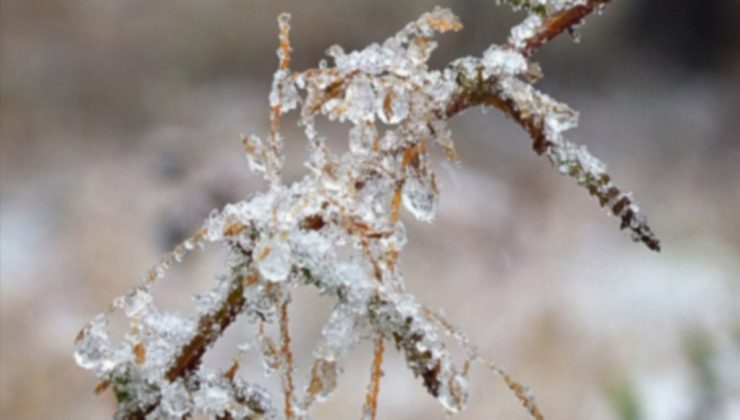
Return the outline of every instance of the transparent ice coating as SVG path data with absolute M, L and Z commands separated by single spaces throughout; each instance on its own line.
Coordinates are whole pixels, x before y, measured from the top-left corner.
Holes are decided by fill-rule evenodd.
M 506 114 L 525 123 L 539 143 L 538 153 L 548 156 L 554 167 L 586 187 L 642 241 L 649 233 L 630 197 L 612 185 L 602 164 L 583 147 L 570 143 L 562 134 L 577 125 L 578 113 L 533 88 L 529 75 L 532 65 L 521 50 L 543 26 L 547 15 L 584 2 L 580 0 L 510 1 L 532 13 L 512 30 L 508 46 L 491 45 L 481 56 L 458 59 L 442 70 L 430 69 L 427 62 L 436 45 L 435 33 L 460 30 L 460 21 L 447 9 L 435 8 L 384 41 L 350 53 L 339 46 L 331 46 L 317 68 L 298 73 L 290 70 L 289 15 L 279 16 L 279 62 L 270 93 L 270 131 L 264 136 L 241 136 L 250 169 L 269 182 L 269 188 L 212 212 L 199 231 L 166 255 L 131 292 L 114 300 L 111 306 L 82 329 L 75 343 L 75 361 L 101 379 L 100 389 L 112 387 L 118 401 L 117 418 L 188 418 L 198 414 L 221 418 L 274 418 L 282 411 L 304 419 L 311 402 L 327 400 L 336 387 L 344 359 L 358 343 L 383 337 L 402 353 L 410 370 L 449 414 L 461 411 L 467 402 L 467 364 L 478 357 L 466 338 L 429 310 L 405 289 L 399 259 L 407 240 L 402 211 L 420 221 L 433 222 L 440 196 L 430 157 L 430 148 L 439 147 L 450 160 L 458 160 L 446 119 L 470 105 L 510 106 Z M 194 296 L 195 317 L 158 309 L 150 286 L 199 245 L 217 244 L 229 251 L 224 273 L 216 277 L 215 286 Z M 241 316 L 257 332 L 238 352 L 259 351 L 266 374 L 279 373 L 287 408 L 276 410 L 270 393 L 240 377 L 238 360 L 225 372 L 205 368 L 201 359 L 228 326 Z M 293 288 L 311 286 L 335 301 L 313 352 L 314 358 L 307 381 L 293 379 L 287 309 Z M 282 182 L 283 138 L 280 132 L 280 115 L 298 109 L 308 148 L 305 177 L 287 185 Z M 348 147 L 342 154 L 330 149 L 316 125 L 317 117 L 339 122 L 347 127 Z M 109 323 L 117 310 L 129 321 L 129 329 L 122 339 L 111 339 Z M 450 334 L 467 352 L 464 369 L 456 365 L 443 339 Z
M 522 54 L 517 51 L 511 49 L 493 45 L 486 50 L 483 55 L 482 62 L 484 69 L 484 77 L 499 76 L 515 76 L 525 72 L 528 66 L 527 61 Z
M 541 28 L 544 21 L 541 16 L 535 14 L 527 17 L 523 22 L 512 28 L 509 39 L 509 43 L 517 49 L 520 50 L 525 46 L 527 40 L 537 33 Z
M 116 366 L 117 362 L 114 358 L 112 349 L 107 329 L 108 319 L 106 314 L 99 314 L 82 330 L 75 343 L 75 359 L 78 365 L 85 369 L 91 370 L 99 376 L 104 376 Z
M 435 216 L 438 199 L 438 193 L 436 183 L 432 177 L 411 176 L 405 181 L 402 192 L 402 202 L 405 208 L 420 221 L 431 222 Z
M 434 324 L 424 314 L 423 307 L 405 292 L 397 260 L 406 242 L 405 227 L 399 217 L 402 208 L 421 221 L 433 220 L 439 193 L 430 163 L 428 145 L 441 145 L 446 152 L 454 148 L 441 106 L 457 92 L 456 74 L 448 70 L 429 70 L 426 63 L 435 47 L 434 33 L 460 29 L 459 20 L 447 10 L 438 8 L 410 24 L 385 42 L 347 53 L 338 45 L 327 50 L 336 66 L 324 65 L 303 73 L 290 73 L 286 16 L 280 16 L 280 68 L 275 73 L 270 99 L 272 128 L 266 140 L 255 135 L 241 137 L 250 168 L 270 181 L 270 189 L 211 213 L 197 239 L 201 242 L 224 244 L 230 251 L 227 275 L 219 276 L 215 287 L 194 297 L 198 320 L 157 309 L 147 283 L 123 297 L 84 329 L 77 343 L 76 361 L 111 383 L 117 393 L 127 395 L 136 390 L 145 401 L 120 401 L 119 413 L 149 411 L 170 419 L 198 414 L 244 418 L 253 412 L 239 387 L 240 378 L 224 376 L 204 368 L 181 367 L 183 352 L 200 343 L 208 344 L 233 304 L 254 325 L 273 324 L 284 315 L 277 309 L 291 288 L 307 283 L 336 298 L 336 304 L 325 325 L 315 351 L 315 360 L 304 398 L 292 398 L 294 414 L 303 412 L 299 403 L 326 399 L 335 388 L 342 361 L 357 343 L 379 332 L 394 339 L 409 361 L 409 366 L 448 411 L 457 411 L 465 405 L 466 381 L 451 359 Z M 289 186 L 280 181 L 282 138 L 278 131 L 280 114 L 299 107 L 309 147 L 308 175 Z M 349 151 L 340 155 L 327 148 L 313 121 L 318 115 L 348 124 Z M 260 332 L 259 346 L 268 372 L 279 369 L 286 385 L 285 355 L 280 355 L 280 341 Z M 515 74 L 522 71 L 521 57 L 505 52 L 500 59 L 492 49 L 487 54 L 491 74 Z M 121 309 L 132 325 L 123 343 L 111 341 L 106 330 L 110 312 Z M 270 396 L 261 390 L 252 396 L 267 413 L 271 413 Z M 170 264 L 170 260 L 157 271 L 157 279 Z
M 586 4 L 586 0 L 497 0 L 497 4 L 507 4 L 511 6 L 516 10 L 523 9 L 531 13 L 535 13 L 539 15 L 544 15 L 553 14 L 573 6 Z
M 290 273 L 292 265 L 292 257 L 290 247 L 286 240 L 278 238 L 270 238 L 257 244 L 256 250 L 257 256 L 254 261 L 255 264 L 263 278 L 269 281 L 276 282 L 285 281 Z
M 192 410 L 193 404 L 188 397 L 188 391 L 181 379 L 173 382 L 163 384 L 161 391 L 161 395 L 162 399 L 160 405 L 163 416 L 167 418 L 179 419 L 183 417 Z

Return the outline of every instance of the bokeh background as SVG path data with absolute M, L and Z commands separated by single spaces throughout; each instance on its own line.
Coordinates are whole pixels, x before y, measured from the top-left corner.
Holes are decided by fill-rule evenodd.
M 569 135 L 607 163 L 616 182 L 633 191 L 665 246 L 659 255 L 631 242 L 585 193 L 531 152 L 530 141 L 516 125 L 494 112 L 470 111 L 451 122 L 464 166 L 436 165 L 443 185 L 440 211 L 434 224 L 419 224 L 405 214 L 410 238 L 402 263 L 409 288 L 469 334 L 484 354 L 532 388 L 549 419 L 669 420 L 740 419 L 740 3 L 734 0 L 675 1 L 616 1 L 603 15 L 590 18 L 577 45 L 567 35 L 545 47 L 536 57 L 546 71 L 539 87 L 581 111 L 581 126 Z M 115 407 L 111 395 L 94 396 L 95 379 L 74 365 L 71 342 L 81 326 L 115 297 L 131 288 L 158 256 L 198 227 L 209 211 L 265 187 L 258 177 L 248 172 L 238 133 L 266 133 L 269 82 L 276 63 L 276 15 L 283 10 L 293 13 L 294 69 L 314 66 L 333 42 L 349 49 L 380 41 L 436 4 L 431 1 L 348 0 L 283 1 L 249 0 L 202 1 L 4 0 L 0 4 L 0 416 L 4 419 L 108 419 Z M 440 1 L 463 18 L 464 31 L 442 36 L 432 64 L 439 67 L 454 57 L 481 53 L 490 43 L 503 40 L 511 24 L 521 17 L 491 0 Z M 380 419 L 442 419 L 446 416 L 406 368 L 397 352 L 389 351 L 380 396 Z M 171 308 L 190 311 L 189 295 L 208 288 L 223 263 L 223 254 L 207 250 L 192 257 L 158 286 L 158 296 Z M 316 419 L 358 418 L 369 373 L 370 348 L 365 344 L 352 355 L 335 397 L 314 411 Z M 470 407 L 459 419 L 527 419 L 527 414 L 496 377 L 480 369 L 473 374 Z M 328 300 L 304 292 L 292 310 L 297 354 L 308 355 L 328 311 Z M 300 177 L 305 146 L 292 118 L 286 124 L 289 178 Z M 239 323 L 209 355 L 208 364 L 227 367 L 235 344 L 248 330 Z M 345 127 L 328 125 L 324 128 L 341 144 Z M 305 373 L 308 357 L 299 358 L 300 370 Z M 243 372 L 263 381 L 256 368 Z

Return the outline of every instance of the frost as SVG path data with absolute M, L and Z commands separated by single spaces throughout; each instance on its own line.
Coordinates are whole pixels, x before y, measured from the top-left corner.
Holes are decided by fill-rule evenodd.
M 292 81 L 288 80 L 278 80 L 278 86 L 273 87 L 273 94 L 271 97 L 270 102 L 275 104 L 281 104 L 281 113 L 285 113 L 296 108 L 298 105 L 300 98 L 298 90 Z M 281 93 L 279 97 L 274 93 L 278 91 Z
M 350 305 L 340 305 L 332 312 L 328 321 L 322 331 L 325 347 L 321 349 L 320 354 L 322 358 L 329 360 L 338 360 L 344 357 L 349 350 L 360 340 L 361 334 L 361 325 L 363 321 L 360 315 Z
M 290 246 L 286 241 L 276 238 L 272 238 L 257 245 L 256 251 L 257 255 L 255 260 L 255 264 L 262 276 L 269 281 L 278 282 L 286 280 L 291 270 L 292 263 Z
M 526 60 L 522 54 L 513 50 L 496 46 L 492 46 L 484 52 L 482 62 L 485 70 L 484 77 L 489 77 L 493 75 L 498 76 L 514 76 L 525 72 L 528 66 Z
M 164 384 L 161 390 L 162 399 L 161 404 L 162 410 L 166 416 L 174 418 L 181 418 L 190 412 L 192 405 L 188 397 L 188 392 L 182 381 L 178 381 Z
M 586 0 L 496 0 L 500 4 L 504 4 L 502 3 L 510 4 L 515 10 L 524 9 L 532 13 L 535 13 L 539 15 L 553 14 L 574 6 L 586 4 Z
M 512 28 L 509 39 L 509 43 L 519 50 L 520 50 L 525 46 L 528 39 L 532 37 L 539 31 L 543 23 L 542 16 L 534 14 L 527 17 L 523 22 Z
M 136 288 L 124 297 L 119 299 L 116 303 L 115 306 L 121 307 L 129 318 L 135 317 L 150 308 L 153 301 L 153 296 L 146 290 L 142 288 Z
M 218 281 L 218 284 L 214 290 L 201 294 L 197 295 L 193 297 L 194 305 L 199 314 L 205 315 L 214 311 L 217 310 L 219 304 L 228 293 L 231 287 L 230 282 L 230 278 L 226 276 L 221 276 Z
M 578 122 L 578 113 L 566 107 L 562 107 L 559 109 L 553 109 L 546 113 L 545 118 L 545 129 L 549 136 L 554 138 L 558 136 L 563 132 L 571 129 L 577 126 Z
M 558 171 L 574 179 L 621 221 L 621 227 L 653 249 L 660 247 L 631 196 L 613 185 L 604 165 L 581 146 L 568 142 L 564 133 L 577 125 L 578 113 L 533 87 L 540 68 L 528 60 L 531 54 L 560 10 L 585 3 L 581 0 L 508 0 L 531 14 L 512 30 L 508 45 L 492 45 L 479 57 L 461 57 L 440 70 L 430 69 L 427 62 L 436 47 L 435 34 L 461 29 L 460 21 L 449 10 L 436 7 L 382 42 L 348 53 L 339 45 L 332 46 L 317 67 L 299 73 L 290 69 L 289 15 L 279 15 L 278 68 L 274 74 L 270 96 L 270 125 L 266 136 L 241 136 L 249 167 L 270 183 L 266 190 L 211 212 L 200 230 L 163 257 L 131 292 L 114 300 L 110 307 L 82 329 L 75 342 L 75 361 L 100 379 L 99 391 L 112 387 L 118 403 L 117 418 L 187 418 L 203 415 L 219 418 L 276 418 L 278 412 L 268 391 L 239 377 L 240 363 L 260 358 L 266 374 L 278 373 L 286 418 L 307 418 L 311 403 L 325 400 L 336 388 L 344 360 L 360 341 L 374 342 L 374 358 L 363 416 L 375 418 L 385 342 L 392 342 L 422 386 L 450 414 L 466 407 L 468 390 L 467 371 L 471 361 L 481 362 L 500 375 L 536 420 L 542 418 L 530 394 L 503 371 L 482 360 L 466 337 L 406 291 L 400 259 L 407 240 L 402 210 L 423 222 L 433 222 L 440 197 L 429 151 L 437 146 L 452 161 L 459 162 L 447 120 L 473 106 L 496 107 L 528 131 L 536 153 L 547 157 Z M 157 308 L 151 285 L 196 247 L 215 243 L 227 250 L 226 267 L 213 286 L 193 298 L 197 316 L 192 318 Z M 315 344 L 309 378 L 299 382 L 291 346 L 288 310 L 294 288 L 311 286 L 335 302 Z M 307 141 L 306 175 L 291 184 L 283 183 L 283 137 L 280 131 L 281 115 L 296 109 Z M 203 356 L 238 318 L 243 316 L 253 333 L 238 349 L 225 373 L 202 366 Z M 344 152 L 333 151 L 316 127 L 318 117 L 339 122 L 347 128 L 348 149 Z M 109 337 L 109 317 L 120 310 L 130 325 L 120 341 Z M 444 339 L 452 337 L 467 355 L 461 366 L 453 357 Z M 244 357 L 247 352 L 257 353 L 258 358 Z M 575 21 L 557 30 L 573 28 Z
M 343 117 L 348 119 L 356 124 L 366 120 L 372 121 L 374 117 L 376 94 L 368 79 L 362 77 L 357 77 L 350 85 L 347 91 L 344 104 L 345 111 L 342 113 Z
M 538 0 L 542 3 L 547 6 L 551 13 L 560 11 L 575 6 L 587 4 L 586 3 L 587 0 Z
M 138 333 L 138 340 L 145 351 L 145 358 L 138 362 L 146 367 L 146 376 L 155 379 L 162 378 L 172 358 L 176 356 L 178 346 L 186 342 L 195 332 L 195 326 L 192 321 L 174 313 L 152 311 L 142 318 Z
M 200 412 L 208 415 L 217 416 L 221 416 L 228 408 L 232 403 L 231 393 L 226 389 L 216 383 L 212 384 L 206 384 L 200 387 L 199 391 L 194 395 L 193 402 Z
M 314 365 L 312 369 L 310 381 L 307 387 L 308 397 L 308 402 L 315 400 L 318 402 L 325 402 L 337 387 L 337 377 L 340 372 L 336 362 L 332 360 L 328 360 L 317 355 Z

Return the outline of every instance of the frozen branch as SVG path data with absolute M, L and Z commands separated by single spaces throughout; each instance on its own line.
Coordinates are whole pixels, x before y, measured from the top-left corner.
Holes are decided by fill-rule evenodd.
M 345 357 L 360 340 L 374 341 L 374 354 L 363 418 L 376 418 L 385 342 L 393 342 L 425 389 L 450 413 L 458 413 L 467 406 L 468 369 L 475 360 L 489 367 L 501 377 L 535 419 L 543 419 L 531 393 L 502 370 L 481 359 L 463 336 L 425 307 L 405 288 L 398 264 L 406 239 L 401 209 L 423 222 L 434 221 L 440 191 L 431 165 L 430 148 L 439 146 L 451 160 L 458 159 L 446 120 L 476 105 L 496 108 L 520 125 L 532 139 L 535 153 L 546 156 L 558 171 L 571 177 L 621 220 L 621 227 L 655 251 L 660 245 L 629 194 L 613 185 L 604 165 L 583 148 L 568 141 L 562 133 L 576 126 L 577 112 L 533 88 L 541 70 L 528 59 L 536 50 L 601 7 L 607 0 L 508 0 L 509 4 L 529 10 L 529 16 L 513 29 L 507 44 L 490 46 L 481 56 L 457 59 L 442 70 L 428 69 L 427 61 L 436 47 L 435 34 L 463 28 L 451 11 L 436 7 L 382 43 L 347 53 L 337 45 L 327 51 L 334 62 L 301 72 L 290 72 L 289 15 L 279 15 L 279 61 L 270 96 L 270 128 L 265 141 L 254 135 L 241 137 L 250 167 L 269 181 L 269 189 L 212 213 L 201 230 L 163 258 L 139 286 L 92 320 L 77 336 L 75 357 L 79 365 L 92 371 L 101 381 L 99 392 L 111 387 L 118 400 L 117 418 L 187 418 L 198 413 L 221 419 L 275 418 L 278 414 L 267 391 L 238 377 L 238 359 L 225 373 L 204 367 L 202 357 L 239 315 L 256 328 L 255 336 L 239 347 L 240 353 L 257 350 L 267 373 L 279 372 L 284 400 L 283 414 L 286 419 L 305 418 L 311 404 L 325 400 L 335 390 Z M 217 243 L 228 249 L 227 276 L 221 277 L 213 289 L 195 298 L 199 316 L 190 318 L 157 309 L 151 291 L 152 284 L 197 245 Z M 293 288 L 311 286 L 336 300 L 322 331 L 306 384 L 296 382 L 288 323 L 288 306 Z M 307 175 L 288 186 L 282 182 L 283 138 L 279 131 L 281 115 L 298 108 L 308 144 Z M 336 155 L 315 128 L 316 117 L 349 124 L 348 152 Z M 123 340 L 112 340 L 107 327 L 113 311 L 123 311 L 131 326 Z M 461 364 L 455 362 L 441 336 L 452 333 L 469 355 Z M 266 328 L 275 325 L 279 338 L 273 341 Z

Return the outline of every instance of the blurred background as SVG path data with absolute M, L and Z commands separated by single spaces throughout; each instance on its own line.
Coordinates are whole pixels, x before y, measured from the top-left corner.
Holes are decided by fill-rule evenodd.
M 539 87 L 581 111 L 581 125 L 569 135 L 607 163 L 616 183 L 633 192 L 664 244 L 660 255 L 632 242 L 588 195 L 531 152 L 530 141 L 516 125 L 494 112 L 470 111 L 451 122 L 463 165 L 459 168 L 438 160 L 442 192 L 439 215 L 433 224 L 419 224 L 405 214 L 410 239 L 402 261 L 408 287 L 471 336 L 483 353 L 533 389 L 548 419 L 670 420 L 740 419 L 740 44 L 740 3 L 733 0 L 675 2 L 619 0 L 581 29 L 581 43 L 562 37 L 536 55 L 546 74 Z M 3 0 L 0 6 L 0 416 L 5 419 L 108 419 L 115 408 L 112 395 L 94 396 L 95 378 L 73 365 L 72 341 L 83 324 L 138 281 L 163 252 L 198 228 L 211 209 L 242 198 L 266 185 L 248 170 L 238 135 L 267 132 L 267 93 L 276 62 L 276 17 L 281 10 L 292 13 L 293 69 L 313 67 L 334 42 L 351 49 L 382 40 L 438 3 L 430 1 L 348 0 L 283 1 L 251 0 L 201 1 Z M 462 17 L 464 31 L 442 36 L 432 64 L 440 67 L 454 57 L 481 53 L 491 42 L 501 42 L 519 15 L 488 0 L 439 1 Z M 387 355 L 378 415 L 384 419 L 444 419 L 445 415 L 392 349 Z M 159 285 L 158 296 L 169 308 L 191 311 L 190 295 L 209 288 L 223 263 L 222 253 L 209 250 L 195 254 Z M 335 397 L 314 411 L 318 419 L 358 418 L 369 376 L 370 346 L 362 345 L 352 355 Z M 479 369 L 473 373 L 470 406 L 458 419 L 527 419 L 528 415 L 494 375 Z M 308 355 L 328 311 L 329 300 L 303 292 L 292 309 L 297 354 Z M 290 180 L 301 176 L 305 145 L 290 116 L 285 126 Z M 247 326 L 238 323 L 206 361 L 215 366 L 228 366 L 235 342 L 247 334 Z M 327 125 L 325 129 L 340 145 L 347 127 Z M 297 360 L 304 376 L 308 357 Z

